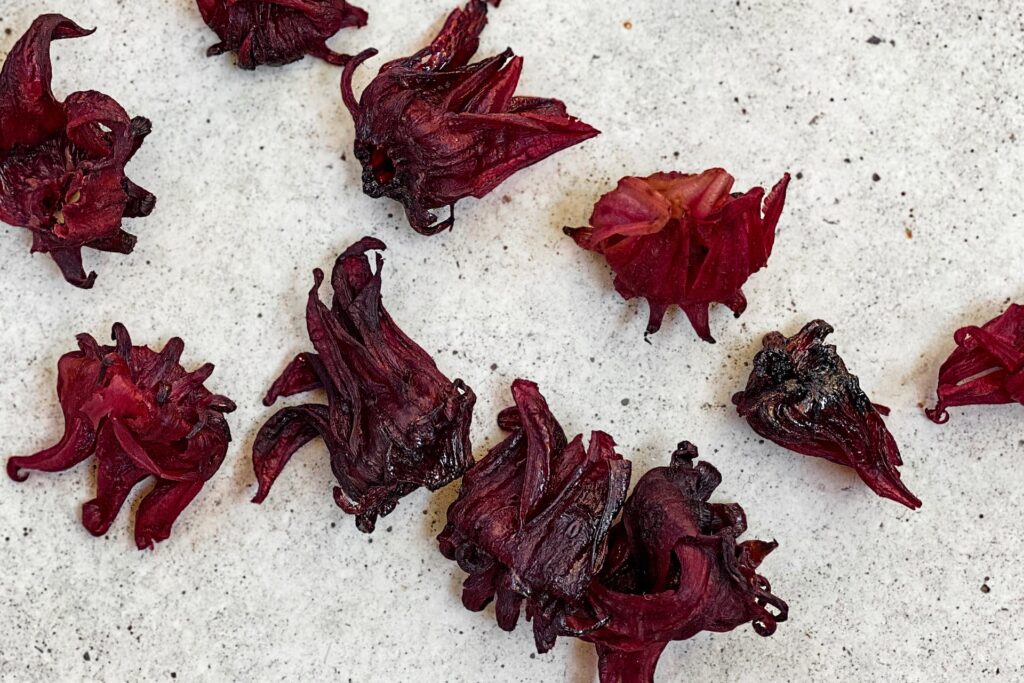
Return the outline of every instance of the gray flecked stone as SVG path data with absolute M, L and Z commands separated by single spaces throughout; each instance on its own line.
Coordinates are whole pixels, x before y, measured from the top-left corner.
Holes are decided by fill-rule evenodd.
M 399 206 L 361 195 L 350 122 L 337 94 L 340 69 L 309 59 L 280 69 L 236 70 L 230 56 L 207 59 L 203 51 L 215 41 L 190 0 L 0 0 L 0 54 L 44 11 L 62 11 L 97 34 L 54 45 L 56 93 L 95 88 L 154 121 L 154 132 L 129 167 L 130 177 L 159 196 L 155 213 L 126 225 L 140 240 L 130 257 L 86 251 L 86 267 L 100 274 L 89 293 L 67 286 L 47 256 L 28 256 L 28 232 L 0 227 L 2 355 L 0 430 L 6 454 L 33 452 L 56 441 L 63 429 L 54 391 L 57 359 L 83 330 L 105 338 L 113 321 L 124 321 L 138 344 L 185 338 L 185 365 L 217 364 L 208 386 L 240 404 L 229 420 L 236 438 L 224 466 L 153 553 L 135 551 L 127 508 L 104 539 L 92 539 L 79 524 L 79 505 L 93 495 L 90 467 L 0 484 L 0 673 L 4 680 L 84 680 L 593 681 L 597 668 L 591 646 L 562 639 L 552 653 L 534 657 L 528 627 L 508 635 L 496 627 L 492 611 L 471 614 L 459 604 L 460 571 L 437 552 L 434 539 L 456 489 L 411 495 L 367 537 L 331 501 L 331 475 L 321 444 L 300 451 L 262 507 L 247 503 L 254 490 L 248 454 L 258 424 L 269 414 L 258 399 L 292 354 L 307 347 L 302 313 L 313 267 L 328 268 L 339 251 L 365 233 L 386 240 L 385 302 L 402 327 L 479 394 L 474 433 L 479 455 L 500 436 L 493 420 L 515 376 L 537 380 L 567 431 L 610 431 L 638 474 L 666 461 L 677 440 L 691 439 L 725 476 L 716 497 L 743 503 L 754 536 L 781 542 L 762 570 L 791 608 L 791 619 L 765 640 L 747 627 L 668 646 L 657 672 L 662 681 L 1016 680 L 1024 676 L 1024 574 L 1018 545 L 1024 534 L 1022 406 L 955 410 L 948 426 L 934 426 L 922 415 L 956 326 L 987 320 L 1023 294 L 1024 243 L 1019 186 L 1024 128 L 1021 9 L 1007 0 L 893 2 L 553 2 L 506 0 L 483 36 L 481 55 L 512 45 L 526 60 L 521 93 L 557 97 L 605 134 L 513 177 L 486 200 L 460 203 L 454 232 L 427 240 L 406 228 Z M 718 164 L 733 172 L 739 189 L 772 183 L 787 169 L 795 175 L 772 261 L 745 287 L 751 306 L 740 320 L 714 309 L 715 347 L 701 343 L 677 311 L 645 345 L 646 305 L 619 299 L 602 260 L 575 247 L 560 227 L 584 224 L 593 202 L 623 175 L 666 170 L 697 171 Z M 833 322 L 840 351 L 873 400 L 893 407 L 889 424 L 904 450 L 904 479 L 925 504 L 916 514 L 875 496 L 849 471 L 760 442 L 729 405 L 765 332 L 793 332 L 814 316 Z M 455 0 L 367 0 L 371 24 L 332 41 L 347 52 L 375 44 L 383 52 L 356 76 L 360 89 L 384 59 L 412 53 L 437 27 Z

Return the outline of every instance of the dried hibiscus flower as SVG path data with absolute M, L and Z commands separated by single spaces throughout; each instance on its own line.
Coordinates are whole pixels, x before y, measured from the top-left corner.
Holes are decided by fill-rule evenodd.
M 332 64 L 343 65 L 351 58 L 327 48 L 326 41 L 343 28 L 366 26 L 367 12 L 343 0 L 196 0 L 204 21 L 219 37 L 221 41 L 207 49 L 208 57 L 230 52 L 236 53 L 238 67 L 251 71 L 260 65 L 279 66 L 300 60 L 307 54 L 320 58 Z
M 509 51 L 470 65 L 487 19 L 487 4 L 482 0 L 471 0 L 465 8 L 454 10 L 431 45 L 412 56 L 385 64 L 357 101 L 351 87 L 354 69 L 377 52 L 367 49 L 348 62 L 342 77 L 342 96 L 355 122 L 355 155 L 363 165 L 363 192 L 374 198 L 387 196 L 404 204 L 410 225 L 421 234 L 434 235 L 454 225 L 454 204 L 463 197 L 483 197 L 511 175 L 559 151 L 599 134 L 597 130 L 568 115 L 563 103 L 558 100 L 513 96 L 522 70 L 522 59 Z M 448 206 L 453 213 L 441 222 L 431 210 Z
M 668 307 L 679 304 L 701 339 L 714 343 L 709 324 L 709 306 L 716 301 L 729 307 L 738 318 L 748 305 L 741 288 L 751 274 L 766 266 L 774 243 L 776 227 L 783 208 L 790 176 L 786 173 L 767 196 L 762 210 L 763 188 L 754 188 L 744 194 L 730 193 L 735 179 L 722 169 L 712 169 L 699 174 L 659 173 L 646 177 L 624 177 L 616 188 L 597 201 L 588 228 L 564 228 L 580 247 L 604 255 L 615 274 L 615 288 L 623 298 L 644 297 L 650 308 L 647 335 L 659 330 Z
M 25 481 L 28 470 L 52 472 L 66 470 L 95 454 L 97 460 L 96 497 L 83 505 L 82 523 L 95 537 L 105 534 L 132 489 L 148 476 L 156 479 L 155 487 L 143 497 L 136 514 L 134 535 L 138 549 L 150 548 L 169 537 L 173 523 L 222 464 L 231 436 L 223 414 L 236 408 L 228 398 L 213 394 L 203 386 L 215 367 L 208 363 L 189 373 L 178 363 L 185 344 L 178 338 L 172 338 L 159 353 L 144 346 L 133 346 L 125 326 L 118 323 L 113 326 L 114 346 L 100 346 L 90 334 L 78 335 L 79 350 L 65 354 L 58 362 L 58 395 L 65 421 L 65 434 L 58 444 L 31 456 L 9 458 L 6 471 L 14 481 Z
M 889 413 L 887 408 L 873 404 L 861 389 L 857 377 L 850 373 L 833 345 L 824 344 L 824 340 L 834 330 L 827 322 L 817 320 L 809 323 L 794 337 L 787 338 L 777 331 L 764 336 L 763 349 L 756 355 L 746 389 L 734 395 L 732 400 L 739 412 L 758 434 L 784 447 L 805 455 L 825 458 L 837 464 L 852 467 L 866 484 L 879 495 L 916 509 L 922 504 L 903 484 L 897 469 L 903 463 L 897 445 L 881 417 Z
M 693 464 L 699 453 L 693 445 L 683 441 L 673 455 L 669 466 L 654 468 L 639 480 L 623 509 L 621 520 L 611 530 L 606 563 L 586 594 L 589 616 L 578 612 L 567 619 L 567 627 L 579 631 L 584 640 L 595 643 L 599 657 L 599 671 L 601 683 L 651 683 L 659 656 L 670 641 L 688 639 L 702 631 L 725 632 L 751 622 L 758 635 L 769 636 L 789 616 L 786 603 L 771 593 L 769 582 L 757 573 L 758 565 L 778 544 L 755 540 L 736 542 L 746 529 L 745 515 L 739 504 L 712 504 L 707 501 L 722 479 L 718 471 L 706 462 Z
M 33 234 L 32 252 L 49 253 L 68 282 L 83 289 L 92 287 L 97 274 L 84 272 L 81 254 L 82 247 L 125 254 L 132 252 L 137 238 L 121 229 L 122 218 L 149 216 L 155 204 L 154 196 L 125 177 L 125 167 L 151 130 L 150 120 L 140 117 L 130 118 L 119 104 L 107 96 L 94 91 L 74 92 L 63 102 L 56 101 L 51 90 L 50 43 L 56 39 L 83 37 L 92 34 L 61 15 L 49 14 L 38 17 L 24 36 L 13 46 L 0 72 L 0 221 L 31 230 Z
M 384 261 L 378 253 L 374 273 L 365 252 L 386 249 L 381 241 L 367 237 L 348 248 L 336 261 L 331 281 L 334 292 L 331 308 L 324 305 L 318 295 L 324 274 L 317 268 L 306 311 L 308 332 L 316 353 L 300 353 L 271 387 L 263 402 L 270 407 L 278 398 L 323 388 L 328 405 L 312 404 L 284 408 L 270 418 L 259 431 L 253 447 L 253 465 L 260 488 L 253 502 L 262 502 L 292 454 L 318 435 L 325 441 L 339 486 L 334 489 L 335 502 L 347 513 L 355 515 L 358 529 L 371 533 L 377 518 L 391 512 L 401 498 L 423 485 L 433 491 L 461 476 L 473 461 L 469 433 L 475 396 L 461 380 L 449 381 L 426 352 L 400 330 L 382 305 L 380 270 Z
M 1024 403 L 1024 310 L 1024 306 L 1012 304 L 1006 311 L 981 327 L 969 326 L 958 329 L 953 335 L 957 347 L 940 368 L 937 393 L 938 401 L 936 407 L 925 411 L 927 416 L 939 425 L 949 420 L 948 407 L 989 404 Z
M 439 537 L 441 552 L 471 575 L 464 582 L 463 604 L 472 611 L 480 611 L 494 599 L 499 627 L 512 631 L 525 601 L 527 618 L 532 620 L 537 648 L 542 653 L 552 648 L 558 635 L 580 635 L 565 626 L 604 560 L 607 532 L 627 493 L 631 464 L 615 452 L 611 436 L 595 431 L 586 450 L 579 434 L 570 443 L 534 383 L 519 379 L 513 383 L 512 392 L 516 405 L 499 414 L 499 425 L 511 434 L 465 475 L 459 497 L 448 510 L 448 524 Z

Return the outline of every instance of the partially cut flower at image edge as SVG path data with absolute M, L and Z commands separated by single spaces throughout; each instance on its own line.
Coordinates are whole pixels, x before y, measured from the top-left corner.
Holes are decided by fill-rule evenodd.
M 333 490 L 336 504 L 355 518 L 360 531 L 373 532 L 377 518 L 389 514 L 403 497 L 422 486 L 435 491 L 461 476 L 473 461 L 469 434 L 475 395 L 461 380 L 449 381 L 440 371 L 432 358 L 395 324 L 381 302 L 382 255 L 376 254 L 376 270 L 372 269 L 366 252 L 386 249 L 381 241 L 367 236 L 347 249 L 337 260 L 330 280 L 334 293 L 330 308 L 322 303 L 318 293 L 324 277 L 320 269 L 314 270 L 314 285 L 309 294 L 306 312 L 307 328 L 315 353 L 304 352 L 295 357 L 267 393 L 263 403 L 270 407 L 278 398 L 320 389 L 326 392 L 327 405 L 313 403 L 283 408 L 264 424 L 254 441 L 252 458 L 259 489 L 252 502 L 261 503 L 294 452 L 318 436 L 325 441 L 338 486 Z
M 938 402 L 934 408 L 926 410 L 927 416 L 939 425 L 949 420 L 948 409 L 952 407 L 993 404 L 1024 403 L 1024 306 L 1012 303 L 1007 310 L 981 327 L 967 326 L 956 330 L 953 337 L 957 347 L 940 368 L 937 388 Z
M 360 28 L 366 25 L 368 16 L 366 11 L 343 0 L 197 0 L 200 12 L 205 22 L 220 37 L 220 42 L 210 47 L 207 52 L 209 57 L 229 52 L 237 53 L 237 66 L 250 71 L 260 65 L 281 66 L 301 59 L 307 54 L 337 65 L 344 65 L 351 57 L 335 52 L 326 45 L 326 41 L 344 28 Z
M 113 328 L 114 346 L 101 346 L 88 334 L 78 335 L 79 351 L 67 353 L 58 362 L 58 395 L 65 421 L 65 433 L 59 443 L 34 455 L 9 458 L 6 472 L 14 481 L 25 481 L 29 470 L 51 472 L 67 470 L 95 454 L 97 462 L 96 497 L 82 506 L 82 524 L 94 536 L 104 536 L 133 488 L 147 478 L 155 478 L 155 485 L 142 499 L 135 518 L 135 542 L 140 551 L 168 538 L 175 521 L 221 465 L 231 436 L 223 414 L 235 410 L 233 401 L 208 391 L 204 385 L 215 367 L 208 363 L 189 373 L 178 362 L 185 346 L 180 338 L 172 338 L 159 353 L 144 346 L 133 346 L 126 328 L 118 322 Z
M 853 468 L 864 482 L 877 494 L 917 510 L 922 503 L 903 483 L 898 468 L 903 464 L 899 448 L 882 420 L 889 412 L 887 408 L 872 403 L 860 386 L 858 378 L 850 373 L 833 345 L 823 343 L 834 329 L 821 319 L 809 323 L 793 337 L 787 338 L 779 332 L 772 332 L 764 337 L 762 350 L 756 355 L 746 388 L 732 397 L 738 412 L 759 435 L 797 453 L 827 459 L 837 464 Z
M 767 196 L 760 186 L 742 194 L 732 193 L 734 178 L 718 167 L 699 174 L 658 173 L 645 177 L 625 177 L 596 203 L 588 228 L 565 228 L 565 233 L 573 238 L 580 247 L 604 255 L 615 274 L 614 286 L 623 299 L 646 298 L 650 309 L 646 335 L 659 331 L 664 315 L 673 304 L 681 307 L 701 339 L 713 343 L 709 321 L 709 308 L 712 303 L 723 303 L 738 317 L 748 305 L 741 288 L 752 274 L 766 266 L 774 244 L 776 229 L 784 205 L 790 176 L 786 173 Z
M 84 272 L 81 251 L 84 247 L 125 254 L 132 252 L 137 238 L 121 229 L 123 217 L 147 217 L 156 205 L 154 196 L 125 177 L 125 165 L 133 157 L 152 128 L 149 120 L 142 117 L 129 118 L 124 109 L 108 96 L 93 91 L 75 92 L 63 102 L 55 100 L 51 90 L 50 44 L 52 40 L 81 37 L 92 34 L 61 15 L 47 14 L 36 19 L 27 33 L 13 46 L 0 72 L 0 221 L 33 231 L 32 252 L 49 253 L 68 282 L 83 289 L 92 287 L 97 274 Z
M 355 123 L 354 154 L 363 166 L 363 191 L 372 198 L 388 197 L 404 204 L 409 224 L 419 233 L 432 236 L 453 226 L 455 202 L 466 197 L 482 198 L 511 175 L 559 151 L 597 135 L 599 131 L 569 115 L 560 100 L 515 96 L 523 61 L 509 50 L 477 63 L 469 63 L 479 45 L 479 36 L 487 22 L 487 4 L 482 0 L 471 0 L 464 8 L 453 11 L 432 44 L 411 57 L 387 62 L 357 100 L 351 86 L 355 68 L 377 53 L 367 49 L 348 62 L 342 76 L 342 98 Z M 448 206 L 452 214 L 439 222 L 434 210 Z

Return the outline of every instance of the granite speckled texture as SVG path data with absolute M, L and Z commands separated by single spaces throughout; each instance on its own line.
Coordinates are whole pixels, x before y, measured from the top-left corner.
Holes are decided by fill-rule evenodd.
M 948 426 L 931 425 L 922 414 L 956 326 L 987 320 L 1024 294 L 1024 219 L 1018 184 L 1024 161 L 1024 14 L 1009 0 L 678 2 L 597 3 L 509 0 L 493 13 L 480 54 L 511 46 L 526 59 L 521 93 L 558 97 L 604 135 L 518 174 L 486 200 L 461 203 L 454 232 L 428 239 L 410 231 L 397 205 L 361 195 L 349 121 L 338 96 L 339 69 L 310 59 L 279 69 L 236 70 L 230 56 L 207 59 L 204 50 L 215 41 L 190 0 L 0 0 L 0 55 L 39 13 L 58 10 L 98 33 L 54 45 L 56 93 L 95 88 L 154 121 L 154 132 L 129 166 L 129 176 L 159 197 L 152 217 L 127 222 L 140 241 L 130 257 L 86 251 L 86 267 L 100 273 L 92 292 L 67 286 L 47 256 L 30 257 L 28 232 L 0 226 L 1 433 L 5 455 L 36 452 L 63 432 L 54 392 L 56 361 L 84 330 L 105 338 L 113 321 L 124 321 L 139 344 L 184 337 L 186 368 L 209 360 L 218 366 L 207 386 L 238 401 L 229 419 L 235 438 L 224 466 L 153 553 L 134 550 L 126 511 L 104 539 L 92 539 L 79 524 L 79 505 L 93 495 L 91 466 L 0 485 L 0 679 L 81 680 L 594 681 L 596 664 L 590 646 L 564 639 L 547 656 L 534 655 L 528 628 L 509 635 L 459 604 L 460 571 L 437 552 L 434 539 L 455 489 L 411 495 L 367 537 L 331 501 L 332 480 L 322 444 L 309 445 L 295 457 L 262 507 L 248 502 L 255 489 L 247 453 L 265 410 L 258 399 L 289 358 L 307 347 L 302 313 L 313 267 L 328 268 L 339 251 L 364 233 L 386 240 L 385 303 L 401 326 L 479 395 L 473 434 L 478 456 L 500 436 L 493 420 L 516 376 L 537 380 L 567 432 L 607 429 L 639 473 L 665 462 L 677 441 L 689 438 L 724 474 L 715 499 L 741 501 L 755 536 L 781 543 L 762 569 L 792 610 L 773 638 L 759 638 L 749 627 L 669 645 L 657 670 L 662 681 L 1019 680 L 1024 676 L 1024 572 L 1018 543 L 1024 535 L 1024 407 L 957 408 Z M 720 307 L 711 312 L 716 346 L 700 343 L 679 311 L 668 314 L 663 330 L 645 344 L 646 305 L 619 300 L 602 259 L 576 248 L 560 228 L 584 223 L 594 201 L 622 175 L 717 166 L 729 168 L 741 189 L 795 174 L 772 261 L 745 287 L 751 306 L 738 322 Z M 761 442 L 735 414 L 728 397 L 742 385 L 762 334 L 776 328 L 790 334 L 814 316 L 835 324 L 834 341 L 872 399 L 894 408 L 888 422 L 903 449 L 904 479 L 925 505 L 916 513 L 872 495 L 850 471 Z M 434 31 L 455 0 L 365 0 L 370 26 L 338 35 L 331 45 L 351 53 L 371 44 L 383 52 L 357 75 L 357 91 L 386 58 L 412 53 Z

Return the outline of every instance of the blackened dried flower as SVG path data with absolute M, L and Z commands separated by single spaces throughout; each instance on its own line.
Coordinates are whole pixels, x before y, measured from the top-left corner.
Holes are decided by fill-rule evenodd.
M 344 28 L 366 26 L 368 15 L 365 11 L 343 0 L 198 0 L 198 7 L 206 24 L 218 35 L 221 41 L 207 49 L 208 57 L 230 52 L 236 53 L 238 67 L 251 70 L 260 65 L 284 65 L 301 59 L 308 54 L 336 65 L 344 65 L 351 57 L 333 51 L 325 44 L 327 40 Z
M 1024 306 L 1012 304 L 1006 311 L 980 327 L 970 325 L 959 329 L 953 334 L 957 347 L 940 368 L 937 391 L 938 402 L 934 409 L 925 410 L 928 417 L 940 425 L 949 419 L 948 407 L 989 404 L 1024 403 Z
M 601 683 L 651 683 L 659 656 L 670 641 L 688 639 L 703 631 L 727 632 L 749 622 L 760 636 L 769 636 L 788 616 L 788 605 L 772 593 L 769 582 L 756 572 L 764 557 L 777 547 L 777 543 L 752 540 L 736 543 L 747 527 L 744 512 L 738 504 L 714 504 L 707 501 L 722 477 L 708 462 L 693 463 L 699 452 L 690 442 L 682 442 L 672 457 L 670 466 L 651 469 L 638 482 L 610 536 L 607 562 L 587 594 L 590 616 L 572 615 L 567 625 L 582 632 L 582 639 L 595 643 L 599 657 L 599 671 Z
M 824 340 L 834 330 L 827 322 L 817 320 L 809 323 L 796 335 L 787 339 L 777 331 L 764 336 L 763 349 L 756 356 L 746 389 L 734 395 L 733 400 L 739 412 L 758 434 L 784 447 L 805 455 L 825 458 L 835 463 L 853 468 L 865 483 L 879 495 L 916 509 L 922 504 L 903 484 L 898 469 L 902 462 L 897 444 L 885 425 L 882 416 L 888 414 L 888 409 L 872 403 L 860 387 L 858 378 L 850 373 L 833 345 L 824 344 Z
M 644 297 L 650 308 L 646 335 L 659 330 L 668 307 L 679 304 L 701 339 L 714 343 L 709 324 L 709 305 L 716 302 L 728 306 L 738 318 L 748 305 L 741 288 L 751 274 L 766 266 L 773 247 L 776 227 L 782 211 L 790 176 L 786 173 L 767 196 L 762 210 L 763 188 L 753 188 L 744 194 L 730 193 L 735 179 L 722 169 L 712 169 L 699 174 L 659 173 L 646 177 L 624 177 L 615 189 L 602 197 L 595 206 L 588 228 L 564 228 L 580 247 L 604 255 L 615 274 L 614 286 L 623 298 Z
M 384 308 L 381 299 L 381 254 L 377 254 L 376 271 L 372 271 L 366 251 L 386 249 L 381 241 L 367 237 L 348 248 L 336 261 L 331 282 L 335 294 L 330 308 L 322 304 L 318 293 L 324 274 L 317 268 L 306 311 L 308 332 L 316 353 L 300 353 L 272 386 L 263 402 L 270 407 L 278 398 L 323 388 L 328 404 L 309 404 L 281 409 L 260 429 L 253 447 L 253 464 L 260 488 L 253 502 L 262 502 L 292 454 L 318 435 L 325 441 L 339 486 L 334 489 L 335 502 L 347 513 L 355 515 L 358 529 L 371 533 L 377 518 L 391 512 L 401 498 L 423 485 L 433 491 L 461 476 L 473 461 L 469 433 L 475 396 L 461 380 L 449 381 L 426 352 L 401 331 Z
M 150 120 L 140 117 L 130 118 L 122 107 L 109 97 L 94 91 L 74 92 L 64 102 L 56 101 L 51 90 L 50 43 L 56 39 L 83 37 L 92 34 L 61 15 L 49 14 L 38 17 L 24 36 L 14 45 L 0 72 L 0 221 L 33 231 L 32 252 L 49 253 L 68 282 L 83 289 L 92 287 L 97 274 L 84 272 L 81 254 L 82 247 L 125 254 L 132 252 L 137 238 L 121 229 L 122 218 L 149 216 L 155 204 L 154 196 L 125 177 L 125 167 L 151 130 Z
M 509 50 L 481 62 L 469 63 L 479 45 L 479 36 L 487 21 L 487 4 L 482 0 L 471 0 L 465 8 L 454 11 L 430 46 L 412 56 L 385 64 L 357 101 L 351 87 L 355 67 L 377 53 L 374 49 L 362 52 L 347 64 L 342 77 L 342 97 L 355 122 L 355 155 L 363 165 L 363 192 L 374 198 L 387 196 L 404 204 L 410 225 L 420 234 L 435 234 L 453 226 L 454 213 L 440 223 L 432 210 L 448 206 L 453 213 L 455 202 L 466 197 L 482 198 L 515 172 L 599 133 L 593 128 L 568 115 L 564 104 L 558 100 L 515 96 L 523 61 Z
M 126 328 L 118 322 L 113 327 L 114 346 L 101 346 L 88 333 L 77 336 L 79 351 L 67 353 L 58 362 L 58 395 L 65 421 L 65 433 L 59 443 L 34 455 L 9 458 L 6 471 L 15 481 L 25 481 L 28 470 L 52 472 L 69 469 L 94 454 L 97 460 L 96 497 L 83 505 L 82 523 L 95 537 L 105 534 L 134 486 L 151 476 L 157 483 L 143 498 L 136 513 L 134 537 L 138 549 L 150 548 L 169 537 L 173 523 L 220 467 L 231 437 L 223 414 L 236 408 L 228 398 L 213 394 L 203 386 L 215 367 L 208 363 L 189 373 L 178 363 L 185 344 L 178 338 L 172 338 L 159 353 L 144 346 L 133 346 Z
M 512 392 L 516 405 L 499 414 L 499 425 L 511 434 L 465 475 L 459 497 L 448 510 L 448 524 L 439 537 L 440 549 L 448 559 L 455 560 L 469 575 L 464 584 L 463 605 L 477 612 L 495 599 L 498 625 L 507 631 L 514 629 L 524 602 L 528 619 L 532 620 L 537 648 L 542 653 L 552 648 L 558 635 L 577 635 L 581 632 L 568 628 L 565 622 L 575 611 L 604 560 L 607 532 L 627 493 L 631 464 L 616 453 L 610 435 L 595 431 L 586 450 L 579 434 L 570 443 L 534 383 L 519 379 L 513 383 Z

